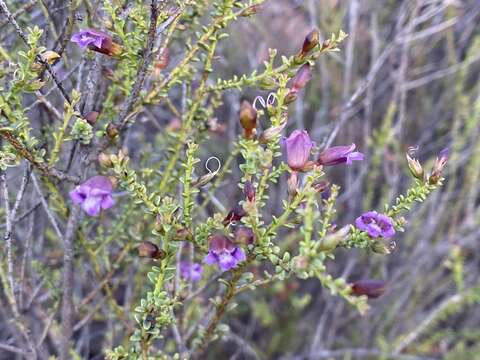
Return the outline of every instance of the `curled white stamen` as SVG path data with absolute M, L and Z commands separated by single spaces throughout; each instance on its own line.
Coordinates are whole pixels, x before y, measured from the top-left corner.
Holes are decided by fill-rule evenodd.
M 408 151 L 409 156 L 410 155 L 413 155 L 415 152 L 419 150 L 419 145 L 415 145 L 417 146 L 410 146 L 407 151 Z
M 208 158 L 205 163 L 205 167 L 209 174 L 213 174 L 214 175 L 218 173 L 221 168 L 221 162 L 217 157 L 213 156 L 209 158 Z M 211 160 L 216 160 L 218 166 L 216 170 L 214 171 L 211 170 L 208 165 Z
M 277 98 L 276 94 L 272 92 L 272 93 L 269 94 L 267 98 L 267 105 L 272 105 L 276 102 Z
M 18 81 L 23 81 L 24 79 L 24 74 L 19 71 L 19 69 L 16 69 L 13 73 L 13 78 Z
M 258 96 L 254 99 L 252 107 L 257 111 L 259 110 L 256 105 L 257 101 L 258 101 L 263 108 L 266 108 L 266 104 L 264 99 L 262 98 L 264 97 Z

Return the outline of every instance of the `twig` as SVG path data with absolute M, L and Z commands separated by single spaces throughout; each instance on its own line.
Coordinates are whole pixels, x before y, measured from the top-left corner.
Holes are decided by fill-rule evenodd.
M 7 255 L 7 275 L 10 287 L 11 295 L 11 304 L 13 308 L 14 313 L 18 313 L 18 308 L 16 300 L 15 291 L 15 285 L 13 275 L 13 266 L 14 268 L 12 253 L 12 233 L 13 229 L 12 220 L 12 214 L 10 208 L 9 199 L 9 195 L 5 172 L 0 173 L 0 179 L 5 206 L 6 227 L 6 231 L 4 237 L 6 245 Z
M 40 198 L 43 207 L 46 212 L 49 219 L 59 239 L 63 238 L 62 237 L 62 233 L 59 227 L 55 218 L 51 212 L 48 207 L 48 204 L 44 196 L 40 187 L 34 174 L 32 174 L 32 180 L 35 188 Z
M 78 177 L 67 174 L 53 167 L 49 166 L 44 162 L 40 162 L 36 160 L 34 155 L 21 143 L 10 130 L 2 129 L 0 131 L 0 135 L 12 145 L 18 152 L 21 156 L 27 160 L 36 168 L 44 174 L 44 175 L 54 177 L 61 181 L 65 180 L 70 182 L 77 183 L 81 180 Z
M 70 359 L 69 350 L 70 352 L 70 341 L 73 334 L 73 322 L 74 306 L 73 299 L 74 265 L 74 239 L 81 209 L 77 206 L 73 206 L 69 217 L 65 234 L 63 238 L 64 248 L 62 290 L 63 294 L 62 299 L 62 307 L 61 311 L 62 317 L 62 335 L 60 347 L 60 359 L 65 360 Z
M 12 14 L 12 16 L 14 19 L 19 16 L 28 11 L 36 4 L 38 0 L 31 0 L 31 1 L 23 5 Z M 1 21 L 0 22 L 0 28 L 1 28 L 7 24 L 10 20 L 8 18 Z
M 151 0 L 150 11 L 150 25 L 147 40 L 147 42 L 142 61 L 139 67 L 135 82 L 132 88 L 132 90 L 129 96 L 125 101 L 119 114 L 117 123 L 121 128 L 125 127 L 129 112 L 137 100 L 139 94 L 144 84 L 147 72 L 154 56 L 152 56 L 157 31 L 156 31 L 158 16 L 158 9 L 157 0 Z

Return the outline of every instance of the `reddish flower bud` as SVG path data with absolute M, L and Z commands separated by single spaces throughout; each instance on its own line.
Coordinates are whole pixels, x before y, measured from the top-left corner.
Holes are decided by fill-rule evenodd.
M 254 243 L 256 239 L 255 235 L 251 229 L 244 226 L 241 226 L 236 229 L 234 236 L 235 240 L 235 243 L 239 244 L 248 245 L 249 245 Z
M 303 57 L 308 54 L 311 50 L 317 46 L 319 42 L 319 33 L 317 29 L 314 29 L 306 36 L 304 41 L 300 55 L 302 57 Z
M 169 60 L 169 50 L 168 48 L 164 48 L 158 55 L 158 56 L 154 64 L 155 70 L 155 76 L 159 76 L 162 70 L 168 66 Z
M 351 288 L 353 293 L 358 296 L 365 295 L 369 298 L 377 298 L 384 293 L 386 289 L 386 285 L 384 281 L 380 280 L 361 280 L 355 282 L 351 284 Z
M 225 226 L 233 222 L 235 222 L 241 220 L 246 214 L 245 210 L 241 207 L 242 206 L 237 205 L 229 212 L 223 221 L 223 223 Z
M 159 249 L 157 245 L 149 241 L 142 241 L 142 242 L 138 248 L 138 253 L 140 257 L 145 257 L 155 259 L 163 259 L 166 255 L 164 251 L 160 249 Z
M 257 111 L 253 107 L 248 101 L 244 100 L 241 104 L 240 112 L 239 116 L 241 125 L 245 132 L 245 138 L 252 138 L 255 134 L 257 123 Z
M 255 199 L 256 192 L 255 189 L 253 185 L 250 181 L 246 181 L 244 185 L 244 187 L 243 191 L 248 201 L 253 202 Z
M 449 151 L 447 147 L 441 151 L 439 155 L 436 159 L 433 166 L 432 172 L 429 178 L 429 183 L 432 184 L 437 184 L 441 177 L 443 170 L 447 163 L 449 155 Z
M 192 239 L 193 235 L 191 231 L 189 229 L 185 228 L 180 228 L 176 230 L 175 236 L 175 240 L 179 241 L 190 240 Z
M 98 118 L 99 114 L 99 112 L 95 111 L 91 111 L 87 113 L 84 118 L 90 125 L 94 125 L 96 122 Z

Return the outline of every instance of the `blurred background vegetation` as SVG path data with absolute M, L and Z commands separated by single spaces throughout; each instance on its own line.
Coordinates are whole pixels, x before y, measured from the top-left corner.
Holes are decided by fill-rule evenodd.
M 351 222 L 364 210 L 379 209 L 407 188 L 411 181 L 405 159 L 406 150 L 414 147 L 416 157 L 429 165 L 443 148 L 450 147 L 450 157 L 444 186 L 423 204 L 416 206 L 407 218 L 406 233 L 396 235 L 396 250 L 387 256 L 359 251 L 336 251 L 336 260 L 329 263 L 329 271 L 350 281 L 369 278 L 386 280 L 388 289 L 382 297 L 370 301 L 371 310 L 363 317 L 343 300 L 328 294 L 317 281 L 290 280 L 281 284 L 240 295 L 238 311 L 227 320 L 232 330 L 212 352 L 211 359 L 448 359 L 463 360 L 480 359 L 480 193 L 480 90 L 479 86 L 480 48 L 480 0 L 269 0 L 255 17 L 241 20 L 234 24 L 228 41 L 220 43 L 213 73 L 223 78 L 251 72 L 268 59 L 268 48 L 277 48 L 280 54 L 290 55 L 299 50 L 307 32 L 316 27 L 324 39 L 341 29 L 350 35 L 341 45 L 342 51 L 322 56 L 313 70 L 314 76 L 291 109 L 287 133 L 298 128 L 306 128 L 319 146 L 355 143 L 367 158 L 361 164 L 327 170 L 327 178 L 343 187 L 336 209 L 338 227 Z M 95 314 L 79 309 L 86 323 L 79 323 L 75 333 L 77 350 L 86 358 L 101 359 L 103 348 L 114 347 L 122 336 L 114 321 L 116 315 L 125 325 L 137 298 L 135 282 L 149 268 L 130 253 L 123 260 L 121 269 L 109 278 L 112 284 L 107 301 L 95 304 Z M 217 155 L 222 160 L 226 158 L 240 131 L 238 111 L 241 100 L 269 94 L 253 87 L 243 92 L 231 91 L 225 94 L 223 107 L 215 114 L 218 124 L 212 127 L 203 156 Z M 44 43 L 47 48 L 55 48 L 55 30 L 63 27 L 67 0 L 16 1 L 6 1 L 22 27 L 36 24 L 45 30 Z M 146 153 L 160 149 L 155 147 L 176 125 L 167 109 L 158 108 L 141 114 L 142 121 L 130 131 L 126 143 L 133 161 L 141 162 Z M 36 244 L 32 249 L 33 266 L 40 274 L 49 266 L 55 268 L 59 260 L 58 250 L 51 246 L 46 253 L 38 242 L 48 241 L 42 227 L 48 220 L 46 214 L 37 211 L 36 218 L 22 223 L 24 237 L 33 234 Z M 97 257 L 108 263 L 112 246 L 130 236 L 134 239 L 146 229 L 139 219 L 124 217 L 119 222 L 118 238 L 109 238 Z M 79 87 L 76 69 L 70 64 L 80 57 L 78 50 L 69 45 L 66 50 L 68 60 L 55 68 L 67 88 Z M 226 182 L 217 193 L 218 202 L 229 208 L 242 196 L 235 182 Z M 18 39 L 6 19 L 0 19 L 0 50 L 15 49 Z M 90 277 L 98 280 L 100 265 L 91 259 L 83 264 L 82 279 L 75 290 L 80 293 Z M 8 316 L 0 310 L 0 341 L 9 342 Z M 48 122 L 48 110 L 39 105 L 31 110 L 30 117 Z M 283 196 L 269 198 L 269 213 L 278 213 Z M 48 277 L 46 286 L 55 298 L 58 273 Z M 29 315 L 43 323 L 50 318 L 39 307 Z M 11 359 L 22 356 L 0 348 L 0 359 Z M 296 235 L 285 231 L 286 246 L 293 246 Z M 183 50 L 177 44 L 170 49 L 172 61 Z M 279 181 L 277 194 L 286 194 L 286 181 Z M 86 239 L 86 253 L 95 246 Z M 213 212 L 213 204 L 207 203 L 207 212 Z M 109 300 L 112 296 L 118 299 L 118 303 Z

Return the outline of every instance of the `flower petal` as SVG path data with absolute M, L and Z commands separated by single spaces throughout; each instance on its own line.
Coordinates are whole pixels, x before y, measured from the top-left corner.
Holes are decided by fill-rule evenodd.
M 216 264 L 218 262 L 218 258 L 213 252 L 209 251 L 207 255 L 205 256 L 204 261 L 206 264 L 211 265 Z
M 236 258 L 229 253 L 225 252 L 221 254 L 220 254 L 218 258 L 218 262 L 219 266 L 222 271 L 227 271 L 235 267 L 237 263 L 238 262 Z
M 239 247 L 238 246 L 232 254 L 238 262 L 242 262 L 246 260 L 246 255 L 243 249 Z
M 77 186 L 73 191 L 69 192 L 69 195 L 73 203 L 78 205 L 83 203 L 87 197 L 87 195 L 84 190 L 81 186 Z
M 101 208 L 105 210 L 110 208 L 115 205 L 115 201 L 113 197 L 109 194 L 102 197 L 101 205 Z
M 90 216 L 94 217 L 98 216 L 101 210 L 101 198 L 92 196 L 90 196 L 85 199 L 85 200 L 81 205 L 82 209 Z

